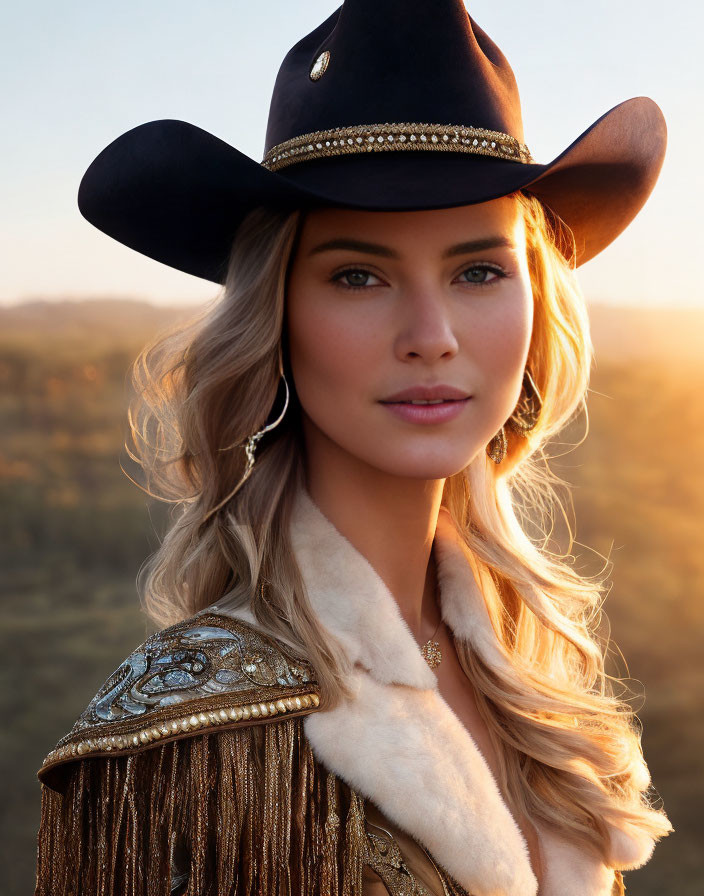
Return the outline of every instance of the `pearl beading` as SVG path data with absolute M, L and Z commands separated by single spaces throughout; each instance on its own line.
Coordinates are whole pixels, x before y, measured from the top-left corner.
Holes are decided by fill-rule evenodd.
M 467 126 L 420 123 L 387 123 L 352 126 L 308 133 L 277 144 L 266 153 L 260 164 L 272 172 L 300 162 L 325 157 L 384 151 L 443 151 L 478 154 L 500 158 L 530 165 L 534 160 L 527 146 L 508 134 L 487 129 Z
M 319 694 L 314 692 L 288 697 L 283 697 L 273 701 L 255 702 L 222 708 L 216 711 L 198 712 L 169 719 L 139 729 L 130 733 L 109 735 L 73 741 L 50 752 L 43 761 L 42 768 L 64 760 L 88 754 L 125 751 L 146 746 L 156 741 L 174 738 L 188 732 L 216 727 L 221 725 L 301 711 L 319 705 Z

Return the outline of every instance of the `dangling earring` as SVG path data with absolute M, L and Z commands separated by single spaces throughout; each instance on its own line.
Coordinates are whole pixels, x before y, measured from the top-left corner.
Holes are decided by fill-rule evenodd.
M 289 403 L 289 388 L 280 359 L 280 375 L 283 379 L 286 392 L 284 407 L 277 419 L 254 434 L 248 437 L 245 443 L 245 450 L 247 463 L 244 474 L 233 490 L 215 506 L 210 509 L 202 518 L 200 525 L 202 526 L 209 517 L 216 512 L 236 494 L 249 477 L 255 462 L 255 452 L 257 444 L 264 435 L 281 423 Z M 225 451 L 243 444 L 239 442 L 217 450 Z
M 510 429 L 519 434 L 524 435 L 536 426 L 542 407 L 542 398 L 527 366 L 524 371 L 521 393 L 515 409 L 511 416 L 487 445 L 486 452 L 492 461 L 498 464 L 504 459 L 508 446 L 505 427 Z
M 542 399 L 528 368 L 524 371 L 522 387 L 518 403 L 508 422 L 510 428 L 519 433 L 524 433 L 533 429 L 537 423 L 542 407 Z
M 234 492 L 231 493 L 230 497 L 235 494 L 248 478 L 253 468 L 255 461 L 255 451 L 258 443 L 265 434 L 273 429 L 280 424 L 286 412 L 289 402 L 289 386 L 282 368 L 279 375 L 283 378 L 286 393 L 284 407 L 277 419 L 248 437 L 244 445 L 247 461 L 247 465 L 244 473 Z M 234 444 L 218 450 L 225 451 L 242 444 L 243 443 L 234 443 Z
M 507 440 L 503 424 L 499 431 L 489 442 L 486 449 L 486 453 L 494 463 L 499 464 L 503 459 L 507 451 Z
M 237 485 L 218 505 L 210 510 L 204 519 L 208 517 L 236 494 L 249 477 L 253 468 L 255 461 L 255 451 L 258 443 L 265 434 L 273 429 L 280 424 L 286 412 L 289 402 L 289 387 L 280 362 L 280 375 L 283 379 L 286 393 L 284 407 L 277 419 L 247 438 L 244 444 L 247 463 L 244 473 Z M 242 441 L 219 449 L 219 451 L 225 451 L 243 444 Z

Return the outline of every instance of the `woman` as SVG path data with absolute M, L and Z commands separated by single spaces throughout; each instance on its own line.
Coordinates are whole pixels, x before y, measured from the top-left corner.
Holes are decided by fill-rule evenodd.
M 671 825 L 651 803 L 636 719 L 611 689 L 595 627 L 603 588 L 528 538 L 519 520 L 551 495 L 540 449 L 583 405 L 591 361 L 588 319 L 573 269 L 610 244 L 645 203 L 662 165 L 666 134 L 659 107 L 643 96 L 614 107 L 548 165 L 537 165 L 524 145 L 517 88 L 505 57 L 456 0 L 424 5 L 350 0 L 289 52 L 276 80 L 262 165 L 182 121 L 153 122 L 126 133 L 98 156 L 81 183 L 80 209 L 96 226 L 146 255 L 224 285 L 222 297 L 199 318 L 149 345 L 134 367 L 139 394 L 130 419 L 139 458 L 158 494 L 181 509 L 142 581 L 145 607 L 158 630 L 115 671 L 43 764 L 37 893 L 121 893 L 391 893 L 544 896 L 624 893 L 621 871 L 642 866 Z

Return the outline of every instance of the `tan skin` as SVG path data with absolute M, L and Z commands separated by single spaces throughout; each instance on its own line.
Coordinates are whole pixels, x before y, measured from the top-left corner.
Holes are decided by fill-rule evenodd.
M 342 534 L 366 557 L 390 590 L 419 646 L 432 636 L 440 622 L 432 547 L 445 479 L 468 466 L 508 418 L 518 402 L 533 324 L 533 304 L 521 207 L 511 197 L 504 197 L 484 203 L 448 209 L 411 212 L 373 212 L 337 208 L 311 210 L 306 216 L 288 280 L 286 315 L 289 354 L 296 392 L 303 410 L 307 487 L 314 501 Z M 440 693 L 468 730 L 494 773 L 497 761 L 470 683 L 461 667 L 447 631 L 442 625 L 437 635 L 444 657 L 436 671 Z M 456 387 L 472 397 L 456 418 L 441 423 L 421 424 L 398 418 L 381 402 L 402 388 L 443 383 Z M 535 873 L 539 871 L 537 840 L 531 825 L 517 819 L 527 840 Z M 320 249 L 332 239 L 368 244 Z M 491 238 L 503 244 L 477 249 L 466 244 Z

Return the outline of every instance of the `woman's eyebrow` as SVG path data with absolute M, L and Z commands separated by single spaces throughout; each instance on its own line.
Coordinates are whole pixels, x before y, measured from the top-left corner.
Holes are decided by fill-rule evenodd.
M 383 245 L 350 238 L 333 238 L 314 247 L 309 251 L 308 256 L 334 250 L 349 250 L 396 259 L 400 258 L 399 254 L 391 248 Z M 507 236 L 497 235 L 456 244 L 445 250 L 442 255 L 442 259 L 498 247 L 515 248 L 514 242 Z

